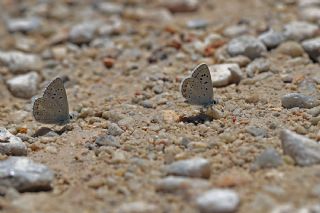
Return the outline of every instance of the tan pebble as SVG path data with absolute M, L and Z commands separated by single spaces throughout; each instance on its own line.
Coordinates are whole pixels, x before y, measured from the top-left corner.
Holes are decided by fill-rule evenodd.
M 289 42 L 282 43 L 276 50 L 276 51 L 285 55 L 287 55 L 293 57 L 298 57 L 303 55 L 304 53 L 304 51 L 301 45 L 298 43 L 294 41 L 287 41 Z
M 246 172 L 242 171 L 238 171 L 234 170 L 235 171 L 228 172 L 219 176 L 216 181 L 215 184 L 217 187 L 230 187 L 241 186 L 248 183 L 252 181 L 252 178 L 250 174 Z
M 52 154 L 56 154 L 58 152 L 56 147 L 49 145 L 50 146 L 46 146 L 45 149 L 46 151 Z
M 177 122 L 179 118 L 178 114 L 174 111 L 172 110 L 162 110 L 161 112 L 164 122 L 169 123 Z
M 93 177 L 92 179 L 88 181 L 88 186 L 95 189 L 99 188 L 105 185 L 106 183 L 106 182 L 105 178 L 99 177 Z

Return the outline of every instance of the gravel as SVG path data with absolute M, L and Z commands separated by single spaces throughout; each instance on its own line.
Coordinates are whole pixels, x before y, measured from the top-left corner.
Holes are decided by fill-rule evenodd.
M 211 171 L 209 161 L 203 158 L 192 158 L 194 159 L 183 160 L 177 161 L 169 165 L 165 168 L 167 174 L 170 175 L 184 176 L 189 177 L 208 178 L 210 177 Z
M 206 192 L 201 195 L 196 199 L 196 203 L 200 212 L 203 213 L 229 213 L 236 212 L 238 207 L 240 203 L 240 199 L 238 195 L 235 191 L 227 189 L 213 189 L 211 190 Z
M 309 166 L 315 164 L 319 164 L 320 162 L 320 156 L 319 154 L 320 150 L 320 146 L 317 142 L 306 137 L 289 130 L 282 130 L 280 134 L 280 138 L 284 154 L 288 155 L 292 158 L 293 158 L 296 164 L 300 166 Z
M 254 59 L 262 56 L 262 54 L 266 52 L 266 48 L 263 43 L 259 40 L 252 36 L 249 36 L 245 35 L 243 36 L 237 37 L 231 40 L 228 45 L 227 49 L 228 53 L 232 56 L 243 55 L 249 57 L 250 59 Z
M 53 172 L 44 165 L 37 163 L 35 163 L 31 160 L 25 157 L 11 157 L 7 159 L 0 161 L 0 186 L 4 193 L 7 191 L 4 191 L 10 187 L 16 188 L 15 189 L 20 192 L 37 191 L 47 190 L 51 189 L 51 183 L 53 180 L 54 176 Z
M 112 136 L 118 136 L 120 135 L 125 131 L 123 130 L 115 123 L 111 123 L 108 129 L 108 134 L 110 134 Z
M 1 154 L 18 156 L 22 156 L 27 155 L 27 147 L 22 141 L 20 138 L 13 135 L 7 130 L 4 128 L 0 128 L 0 152 Z
M 296 107 L 301 108 L 311 108 L 315 107 L 319 105 L 319 101 L 316 100 L 318 99 L 313 98 L 313 97 L 298 93 L 290 93 L 283 96 L 282 95 L 281 102 L 283 107 L 288 109 Z
M 13 96 L 20 98 L 28 99 L 35 95 L 37 93 L 39 80 L 39 75 L 35 72 L 30 72 L 30 73 L 19 75 L 11 79 L 10 79 L 6 82 L 8 86 L 8 88 Z

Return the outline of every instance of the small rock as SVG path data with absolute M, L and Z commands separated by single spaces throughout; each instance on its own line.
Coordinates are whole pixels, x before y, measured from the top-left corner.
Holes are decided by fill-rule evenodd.
M 32 54 L 28 54 L 20 52 L 14 51 L 8 52 L 4 52 L 0 51 L 0 64 L 1 64 L 8 67 L 11 72 L 15 74 L 18 73 L 24 73 L 33 70 L 40 70 L 42 66 L 41 59 L 37 56 Z
M 284 36 L 286 40 L 290 40 L 301 41 L 306 39 L 311 38 L 316 35 L 318 29 L 319 29 L 317 25 L 311 24 L 306 22 L 298 21 L 294 21 L 284 26 Z
M 193 159 L 183 160 L 177 161 L 167 166 L 166 167 L 166 173 L 169 175 L 185 176 L 190 177 L 207 178 L 211 177 L 210 176 L 211 171 L 209 161 L 203 158 L 195 158 Z
M 298 1 L 298 5 L 300 8 L 309 7 L 314 7 L 312 6 L 316 7 L 319 7 L 320 5 L 320 1 L 318 0 L 300 0 Z
M 120 14 L 122 13 L 124 9 L 123 5 L 111 2 L 100 2 L 96 5 L 98 9 L 99 10 L 103 13 L 107 15 Z
M 6 82 L 10 91 L 12 95 L 16 97 L 23 98 L 27 99 L 32 97 L 33 96 L 37 93 L 38 84 L 39 80 L 39 75 L 35 72 L 31 72 L 27 74 L 20 75 L 11 79 L 10 79 Z
M 227 27 L 223 32 L 223 35 L 227 37 L 233 38 L 234 37 L 240 36 L 245 34 L 248 33 L 248 26 L 245 24 L 238 24 L 240 25 L 235 25 Z
M 20 138 L 13 135 L 7 130 L 4 128 L 0 128 L 0 153 L 2 154 L 9 155 L 22 156 L 27 155 L 27 147 L 22 141 Z
M 206 192 L 199 196 L 196 200 L 197 205 L 201 213 L 229 213 L 236 212 L 238 207 L 240 203 L 240 199 L 238 195 L 235 191 L 227 189 L 213 189 L 211 190 Z
M 197 10 L 199 6 L 199 1 L 197 0 L 168 0 L 162 5 L 165 7 L 171 12 L 173 13 L 182 12 L 193 12 Z
M 314 98 L 313 97 L 298 93 L 291 93 L 284 95 L 281 99 L 282 106 L 288 109 L 296 107 L 303 108 L 311 108 L 315 107 L 319 105 L 319 102 Z
M 113 136 L 118 136 L 120 135 L 125 131 L 121 129 L 117 124 L 113 123 L 111 124 L 110 125 L 108 129 L 108 134 L 112 135 Z
M 157 181 L 156 184 L 156 189 L 163 192 L 172 193 L 190 191 L 198 190 L 201 191 L 208 189 L 209 186 L 210 188 L 210 184 L 208 181 L 201 179 L 194 178 L 180 177 L 173 176 L 169 176 L 164 178 Z
M 114 136 L 110 135 L 102 135 L 104 136 L 100 136 L 96 138 L 95 143 L 100 146 L 110 146 L 119 148 L 120 147 L 120 143 L 119 142 Z
M 175 111 L 171 110 L 162 110 L 161 112 L 162 118 L 164 122 L 169 123 L 177 122 L 179 120 L 179 116 Z
M 131 202 L 122 204 L 117 208 L 115 212 L 118 213 L 144 213 L 157 212 L 158 208 L 156 205 L 149 203 L 147 203 L 143 201 L 134 201 L 136 202 Z
M 289 155 L 295 161 L 297 165 L 302 166 L 309 166 L 311 165 L 320 163 L 320 144 L 315 141 L 303 136 L 289 130 L 282 130 L 280 133 L 280 138 L 284 154 Z
M 267 137 L 267 133 L 268 134 L 266 129 L 261 128 L 253 126 L 248 126 L 246 129 L 247 132 L 256 137 L 260 137 L 263 138 Z
M 256 159 L 253 164 L 252 169 L 255 170 L 262 168 L 275 168 L 281 165 L 282 165 L 283 161 L 281 157 L 275 149 L 271 148 L 268 148 L 260 154 Z
M 268 49 L 272 49 L 276 47 L 284 41 L 284 37 L 282 33 L 280 32 L 275 31 L 271 29 L 270 30 L 260 35 L 258 38 Z
M 186 26 L 190 29 L 199 29 L 206 28 L 208 25 L 208 21 L 203 19 L 192 19 L 194 20 L 189 20 L 186 25 L 188 25 Z
M 287 55 L 293 57 L 299 57 L 303 55 L 304 53 L 304 51 L 301 45 L 298 43 L 294 41 L 288 41 L 283 43 L 275 50 L 278 52 L 282 54 Z
M 320 106 L 319 106 L 312 108 L 307 111 L 307 113 L 313 116 L 314 117 L 318 117 L 316 116 L 320 115 Z
M 302 45 L 304 49 L 312 60 L 313 60 L 320 63 L 320 37 L 317 38 L 306 40 L 303 42 L 302 41 Z
M 210 72 L 212 81 L 213 87 L 221 87 L 226 86 L 233 83 L 239 83 L 242 78 L 242 72 L 238 64 L 216 64 L 218 65 L 213 65 L 209 67 Z
M 304 20 L 312 22 L 318 22 L 316 21 L 320 20 L 320 7 L 308 7 L 306 8 L 302 8 L 304 9 L 300 10 L 300 15 Z
M 234 64 L 235 63 L 239 65 L 240 67 L 244 67 L 248 65 L 250 63 L 250 59 L 248 57 L 241 55 L 238 56 L 227 58 L 225 62 L 228 63 Z
M 69 33 L 69 40 L 73 43 L 77 44 L 88 43 L 94 38 L 95 32 L 98 26 L 99 26 L 97 21 L 87 21 L 89 22 L 84 22 L 76 25 L 72 27 Z
M 0 185 L 2 189 L 6 189 L 12 187 L 21 192 L 32 191 L 47 190 L 52 189 L 50 185 L 53 180 L 54 176 L 53 172 L 44 165 L 36 163 L 25 157 L 11 157 L 5 160 L 0 161 Z
M 244 35 L 233 39 L 229 42 L 227 49 L 228 53 L 232 56 L 243 55 L 249 57 L 250 59 L 254 59 L 261 56 L 265 51 L 266 53 L 266 48 L 262 42 L 255 38 L 251 36 Z
M 6 25 L 9 32 L 13 33 L 14 32 L 28 32 L 35 31 L 39 29 L 41 25 L 41 22 L 39 18 L 35 17 L 31 17 L 29 18 L 25 18 L 9 19 L 6 21 Z
M 254 76 L 257 72 L 258 74 L 260 73 L 269 71 L 270 67 L 270 64 L 268 60 L 263 58 L 258 58 L 251 62 L 246 68 L 246 72 L 248 77 L 254 77 Z

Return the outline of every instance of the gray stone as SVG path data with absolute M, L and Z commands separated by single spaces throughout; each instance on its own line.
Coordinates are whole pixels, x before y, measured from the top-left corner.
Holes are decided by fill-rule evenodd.
M 266 129 L 261 128 L 253 126 L 248 126 L 246 129 L 247 132 L 256 137 L 260 137 L 263 138 L 267 137 L 268 134 Z
M 313 97 L 298 93 L 290 93 L 283 96 L 282 96 L 281 100 L 282 106 L 288 109 L 296 107 L 301 108 L 311 108 L 315 107 L 319 105 L 319 101 L 314 98 Z
M 269 71 L 270 67 L 270 63 L 267 59 L 263 58 L 258 58 L 251 62 L 246 68 L 246 70 L 247 76 L 253 78 L 256 73 L 258 74 L 260 73 Z
M 169 165 L 165 168 L 167 174 L 170 175 L 183 176 L 192 177 L 205 178 L 209 178 L 211 173 L 210 165 L 209 161 L 203 158 L 192 158 L 194 159 L 183 160 L 177 161 Z
M 121 129 L 117 124 L 113 123 L 111 123 L 108 129 L 108 134 L 112 135 L 113 136 L 118 136 L 120 135 L 125 131 Z
M 311 59 L 317 62 L 320 62 L 320 37 L 317 38 L 306 40 L 303 42 L 302 41 L 302 46 L 307 53 Z
M 223 32 L 223 35 L 231 38 L 243 35 L 247 33 L 248 33 L 248 26 L 245 24 L 238 24 L 240 25 L 235 25 L 227 27 Z
M 95 143 L 100 146 L 110 146 L 119 148 L 120 147 L 120 143 L 119 142 L 114 136 L 110 135 L 102 135 L 104 136 L 100 136 L 96 138 Z
M 280 138 L 284 154 L 288 155 L 292 158 L 293 158 L 297 165 L 302 166 L 309 166 L 311 165 L 320 163 L 320 144 L 315 141 L 291 131 L 286 129 L 287 130 L 282 130 L 280 134 Z
M 11 72 L 15 74 L 18 73 L 24 73 L 33 70 L 40 70 L 42 66 L 42 64 L 41 59 L 37 56 L 32 54 L 28 54 L 16 51 L 4 52 L 0 51 L 0 64 L 1 64 L 8 67 Z
M 281 157 L 275 149 L 272 148 L 268 148 L 262 152 L 255 160 L 252 166 L 252 170 L 256 170 L 262 168 L 275 168 L 281 165 L 282 165 L 283 161 Z
M 240 199 L 238 195 L 235 191 L 227 189 L 213 189 L 211 190 L 206 192 L 201 195 L 196 199 L 196 203 L 201 213 L 229 213 L 236 212 L 238 207 L 240 203 Z
M 197 190 L 202 191 L 208 189 L 209 186 L 210 188 L 210 184 L 208 181 L 201 179 L 195 178 L 181 177 L 173 176 L 169 176 L 164 178 L 157 181 L 156 184 L 156 189 L 159 191 L 170 193 L 184 192 Z
M 317 25 L 311 24 L 306 22 L 298 21 L 294 21 L 284 26 L 284 33 L 285 39 L 290 40 L 301 41 L 312 37 L 315 36 L 318 30 L 319 29 Z
M 194 19 L 187 21 L 187 24 L 186 24 L 189 29 L 199 29 L 204 28 L 208 26 L 208 21 L 203 19 Z
M 6 82 L 10 91 L 12 95 L 16 97 L 28 99 L 35 95 L 37 92 L 38 85 L 39 81 L 39 75 L 35 72 L 31 72 L 26 74 L 20 75 L 11 79 L 10 79 Z
M 157 212 L 158 208 L 156 205 L 142 201 L 136 201 L 134 202 L 124 203 L 119 206 L 115 211 L 115 213 L 144 213 Z
M 21 192 L 30 191 L 48 190 L 52 188 L 50 185 L 53 180 L 54 176 L 53 172 L 44 165 L 37 163 L 35 163 L 31 160 L 25 157 L 11 157 L 5 160 L 0 161 L 0 185 L 1 189 L 5 194 L 5 190 L 11 187 Z
M 99 25 L 99 22 L 97 21 L 87 21 L 76 25 L 72 27 L 69 33 L 69 40 L 73 43 L 77 44 L 88 43 L 92 40 L 94 39 L 95 33 Z
M 320 20 L 320 7 L 306 7 L 308 8 L 304 8 L 300 10 L 300 15 L 304 20 L 312 22 L 318 22 L 316 21 Z
M 301 8 L 306 7 L 319 7 L 320 5 L 320 0 L 299 0 L 298 2 L 298 6 Z
M 193 12 L 197 10 L 199 6 L 199 0 L 166 0 L 163 4 L 163 6 L 167 8 L 169 11 L 174 13 L 181 12 Z
M 31 17 L 29 18 L 22 18 L 10 19 L 6 20 L 6 25 L 9 32 L 28 32 L 35 31 L 39 29 L 41 25 L 41 22 L 39 18 L 35 17 Z
M 103 13 L 107 15 L 117 14 L 121 14 L 122 13 L 124 9 L 123 5 L 111 2 L 100 2 L 97 4 L 97 8 Z
M 22 141 L 20 138 L 13 135 L 7 130 L 4 128 L 0 128 L 0 152 L 1 154 L 18 156 L 22 156 L 27 155 L 27 147 Z
M 266 48 L 262 42 L 255 38 L 251 36 L 244 35 L 233 39 L 229 42 L 227 49 L 228 53 L 232 56 L 243 55 L 249 57 L 250 59 L 254 59 L 260 57 L 265 51 L 266 53 Z
M 221 87 L 226 86 L 233 83 L 238 83 L 241 81 L 242 77 L 242 72 L 239 66 L 240 65 L 233 63 L 235 64 L 219 64 L 210 66 L 209 68 L 211 76 L 213 87 Z
M 275 31 L 271 29 L 270 30 L 261 34 L 258 38 L 268 49 L 271 49 L 276 47 L 284 41 L 284 37 L 282 33 L 280 32 Z

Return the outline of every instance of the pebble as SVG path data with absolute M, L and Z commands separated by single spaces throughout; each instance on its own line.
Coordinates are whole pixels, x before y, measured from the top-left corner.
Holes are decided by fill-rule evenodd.
M 192 158 L 194 159 L 183 160 L 177 161 L 169 165 L 165 168 L 167 174 L 170 175 L 183 176 L 192 177 L 205 178 L 209 178 L 211 173 L 210 165 L 209 161 L 203 158 Z
M 213 189 L 211 190 L 206 192 L 201 195 L 196 199 L 196 203 L 201 213 L 229 213 L 236 212 L 238 207 L 240 203 L 240 199 L 238 195 L 235 191 L 228 189 Z
M 303 19 L 307 21 L 314 22 L 316 22 L 320 20 L 320 7 L 306 7 L 308 8 L 303 8 L 303 9 L 299 11 L 302 18 Z
M 24 32 L 24 33 L 33 31 L 37 31 L 41 26 L 41 21 L 39 18 L 35 17 L 32 17 L 28 18 L 24 18 L 8 19 L 6 22 L 6 26 L 9 32 L 13 33 L 14 32 Z
M 312 108 L 307 111 L 307 113 L 313 116 L 314 117 L 318 117 L 316 116 L 320 115 L 320 106 L 319 106 Z
M 270 30 L 261 34 L 258 38 L 268 49 L 272 49 L 276 47 L 281 44 L 284 40 L 284 37 L 282 33 L 280 32 L 275 31 L 271 29 Z
M 160 191 L 168 193 L 184 192 L 189 191 L 203 191 L 209 188 L 211 184 L 207 181 L 202 179 L 195 178 L 181 177 L 173 176 L 169 176 L 156 181 L 156 187 L 157 191 Z
M 298 93 L 290 93 L 283 96 L 282 95 L 281 102 L 283 107 L 288 109 L 296 107 L 301 108 L 311 108 L 315 107 L 319 105 L 319 101 L 318 101 L 314 98 L 313 97 Z
M 96 21 L 88 21 L 76 25 L 72 27 L 69 33 L 69 39 L 72 43 L 79 44 L 88 43 L 92 40 L 94 39 L 95 32 L 98 26 L 98 22 Z
M 268 148 L 262 152 L 254 161 L 251 169 L 254 170 L 268 168 L 275 168 L 283 164 L 283 162 L 282 158 L 276 150 L 272 148 Z
M 245 24 L 238 24 L 240 25 L 235 25 L 227 27 L 223 32 L 223 35 L 227 37 L 233 38 L 234 37 L 240 36 L 248 33 L 248 26 Z
M 109 127 L 108 128 L 108 134 L 110 134 L 112 136 L 118 136 L 120 135 L 125 131 L 123 130 L 115 123 L 111 123 Z
M 294 41 L 287 41 L 278 46 L 279 47 L 275 50 L 279 53 L 293 57 L 299 57 L 303 55 L 304 53 L 304 51 L 301 45 L 298 43 Z
M 270 67 L 270 63 L 267 59 L 263 58 L 258 58 L 251 62 L 246 68 L 246 72 L 247 76 L 252 78 L 257 72 L 258 74 L 260 73 L 269 71 Z
M 238 83 L 241 81 L 242 77 L 242 72 L 239 66 L 240 65 L 233 63 L 235 64 L 219 64 L 210 66 L 209 68 L 211 76 L 213 87 L 221 87 L 229 85 L 229 84 Z
M 96 4 L 97 9 L 106 15 L 122 14 L 120 13 L 122 13 L 124 9 L 123 5 L 111 2 L 100 2 Z
M 235 63 L 239 65 L 240 67 L 244 67 L 248 65 L 249 64 L 251 60 L 247 57 L 242 55 L 237 56 L 228 58 L 227 58 L 225 62 L 227 63 L 231 63 L 231 64 Z
M 228 53 L 232 56 L 242 55 L 246 56 L 251 59 L 254 59 L 260 57 L 265 51 L 266 53 L 266 48 L 263 43 L 259 40 L 252 36 L 245 35 L 243 36 L 237 37 L 231 40 L 228 45 L 227 49 Z
M 173 13 L 182 12 L 193 12 L 197 10 L 199 6 L 200 3 L 199 0 L 166 0 L 163 5 L 166 8 L 171 12 Z
M 194 19 L 187 21 L 187 24 L 186 24 L 189 29 L 202 29 L 207 27 L 208 25 L 208 21 L 204 19 Z
M 284 26 L 284 31 L 283 33 L 286 40 L 290 40 L 301 41 L 312 37 L 315 36 L 318 30 L 319 29 L 317 25 L 311 24 L 307 22 L 298 21 L 294 21 Z
M 294 160 L 297 165 L 302 166 L 309 166 L 311 165 L 320 163 L 320 144 L 315 141 L 304 136 L 298 134 L 290 130 L 285 129 L 280 132 L 280 138 L 284 154 L 288 155 Z
M 19 156 L 23 156 L 27 155 L 27 147 L 22 141 L 20 138 L 13 135 L 7 130 L 4 128 L 0 128 L 0 152 L 1 154 Z
M 134 202 L 124 203 L 119 206 L 115 211 L 117 213 L 144 213 L 157 212 L 158 208 L 156 205 L 149 203 L 147 203 L 143 201 L 136 201 Z
M 11 79 L 7 80 L 8 89 L 9 89 L 12 95 L 19 98 L 23 98 L 28 99 L 35 95 L 37 92 L 39 80 L 39 75 L 35 72 L 30 72 L 30 73 L 19 75 Z
M 118 140 L 114 136 L 110 135 L 102 135 L 104 136 L 100 136 L 96 138 L 95 143 L 100 146 L 110 146 L 118 148 L 120 147 L 120 144 Z
M 247 128 L 246 126 L 246 131 L 252 135 L 253 136 L 257 137 L 266 138 L 268 135 L 268 133 L 266 129 L 253 126 L 248 126 Z
M 32 54 L 28 54 L 21 52 L 16 51 L 4 52 L 0 51 L 0 64 L 1 64 L 8 67 L 10 71 L 14 74 L 20 73 L 24 73 L 33 70 L 40 70 L 42 66 L 41 59 L 37 56 Z
M 313 61 L 318 62 L 320 63 L 320 37 L 317 38 L 306 40 L 302 42 L 302 46 L 309 56 Z
M 14 188 L 20 192 L 33 191 L 47 190 L 52 189 L 50 185 L 53 180 L 54 176 L 53 172 L 44 165 L 42 164 L 36 163 L 29 159 L 25 157 L 11 157 L 5 160 L 0 161 L 0 186 L 2 190 L 10 188 Z
M 298 6 L 301 8 L 307 7 L 311 7 L 315 6 L 316 7 L 320 6 L 320 1 L 318 0 L 299 0 L 298 2 Z

